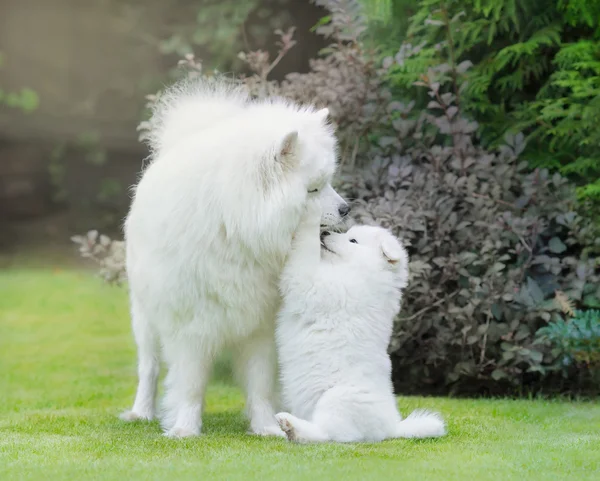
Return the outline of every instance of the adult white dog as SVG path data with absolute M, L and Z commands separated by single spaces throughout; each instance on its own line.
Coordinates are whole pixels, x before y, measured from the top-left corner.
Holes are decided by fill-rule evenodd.
M 445 435 L 445 425 L 439 415 L 425 411 L 415 411 L 403 421 L 398 411 L 391 383 L 391 364 L 387 351 L 392 332 L 393 320 L 400 308 L 401 290 L 406 286 L 408 277 L 408 256 L 400 242 L 385 229 L 367 226 L 354 226 L 346 234 L 319 234 L 319 205 L 311 201 L 295 238 L 293 249 L 282 275 L 283 305 L 278 318 L 276 338 L 280 361 L 284 402 L 290 411 L 277 414 L 278 421 L 290 440 L 301 442 L 345 442 L 378 441 L 389 438 L 415 438 Z
M 235 367 L 247 392 L 247 409 L 254 434 L 283 435 L 276 422 L 272 402 L 275 377 L 274 321 L 280 304 L 279 277 L 307 199 L 318 198 L 323 209 L 322 224 L 333 225 L 348 213 L 348 205 L 329 185 L 336 166 L 336 141 L 325 110 L 301 107 L 282 100 L 252 101 L 241 89 L 219 80 L 201 80 L 180 84 L 168 91 L 154 112 L 151 136 L 152 160 L 138 184 L 125 225 L 128 276 L 133 330 L 138 348 L 138 388 L 132 410 L 121 414 L 124 420 L 151 419 L 155 416 L 155 399 L 160 353 L 168 367 L 162 424 L 168 437 L 186 437 L 200 434 L 205 389 L 215 355 L 224 347 L 231 347 L 235 353 Z

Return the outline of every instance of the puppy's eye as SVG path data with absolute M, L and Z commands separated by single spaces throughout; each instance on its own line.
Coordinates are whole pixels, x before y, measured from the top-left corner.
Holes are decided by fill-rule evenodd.
M 320 190 L 318 189 L 312 189 L 314 190 L 309 190 L 308 193 L 313 194 L 311 193 L 316 193 Z
M 353 243 L 358 244 L 357 240 L 355 239 L 350 239 L 350 242 Z

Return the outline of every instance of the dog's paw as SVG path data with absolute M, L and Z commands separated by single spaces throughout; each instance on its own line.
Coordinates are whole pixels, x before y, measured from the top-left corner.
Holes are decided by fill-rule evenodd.
M 251 428 L 250 433 L 251 434 L 262 436 L 267 436 L 286 437 L 286 435 L 278 426 L 274 424 L 274 425 L 259 427 L 261 428 Z
M 132 410 L 128 410 L 120 414 L 119 417 L 122 420 L 126 422 L 144 421 L 148 421 L 152 420 L 154 416 L 150 413 L 138 413 Z
M 192 437 L 199 436 L 200 434 L 199 430 L 192 430 L 185 428 L 180 428 L 174 427 L 164 433 L 164 436 L 174 439 L 179 439 Z
M 288 440 L 294 442 L 297 440 L 296 433 L 293 425 L 289 419 L 287 413 L 280 413 L 275 416 L 278 422 L 281 429 L 285 434 Z

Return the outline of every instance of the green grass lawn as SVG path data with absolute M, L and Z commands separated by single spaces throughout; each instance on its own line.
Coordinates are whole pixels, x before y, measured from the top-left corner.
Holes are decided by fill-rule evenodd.
M 438 409 L 448 421 L 449 435 L 443 439 L 418 441 L 394 440 L 372 445 L 294 445 L 280 439 L 255 437 L 246 434 L 247 424 L 242 412 L 243 400 L 239 390 L 223 380 L 214 382 L 209 390 L 202 437 L 191 440 L 173 440 L 163 437 L 157 424 L 124 424 L 116 416 L 131 404 L 135 387 L 135 352 L 129 325 L 125 289 L 104 285 L 87 272 L 28 269 L 0 271 L 0 480 L 108 479 L 113 480 L 261 479 L 406 480 L 495 480 L 600 480 L 600 406 L 596 403 L 576 403 L 552 401 L 466 400 L 401 397 L 397 399 L 403 415 L 420 406 Z

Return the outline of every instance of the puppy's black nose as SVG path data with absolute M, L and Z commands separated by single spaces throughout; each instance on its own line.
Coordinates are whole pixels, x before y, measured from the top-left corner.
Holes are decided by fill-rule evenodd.
M 350 206 L 347 204 L 342 204 L 344 205 L 340 206 L 338 210 L 341 217 L 345 217 L 350 211 Z

